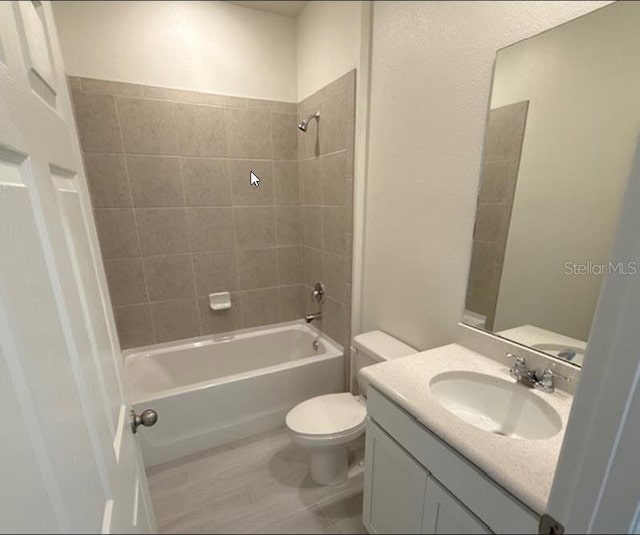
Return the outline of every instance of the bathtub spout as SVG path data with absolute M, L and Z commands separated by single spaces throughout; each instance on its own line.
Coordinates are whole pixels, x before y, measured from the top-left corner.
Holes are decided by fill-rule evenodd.
M 305 317 L 305 319 L 306 323 L 310 323 L 317 320 L 321 320 L 322 318 L 322 316 L 320 312 L 312 314 L 307 314 Z

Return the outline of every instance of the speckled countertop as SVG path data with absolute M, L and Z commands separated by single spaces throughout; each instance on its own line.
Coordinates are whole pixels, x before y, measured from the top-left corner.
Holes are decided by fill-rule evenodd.
M 433 377 L 443 372 L 457 370 L 472 371 L 513 381 L 509 374 L 508 368 L 496 361 L 457 344 L 451 344 L 438 348 L 364 368 L 359 372 L 364 378 L 411 414 L 421 423 L 534 511 L 540 514 L 544 512 L 552 483 L 573 397 L 565 392 L 558 390 L 551 394 L 532 389 L 531 393 L 547 402 L 558 412 L 563 422 L 563 429 L 552 438 L 537 440 L 515 439 L 483 431 L 463 421 L 443 407 L 431 394 L 430 382 Z

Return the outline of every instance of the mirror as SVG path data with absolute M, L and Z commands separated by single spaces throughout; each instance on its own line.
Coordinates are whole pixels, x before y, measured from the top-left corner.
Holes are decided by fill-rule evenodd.
M 471 263 L 463 322 L 580 365 L 582 361 L 603 277 L 610 270 L 632 275 L 640 270 L 633 262 L 622 265 L 608 264 L 620 208 L 640 130 L 640 71 L 637 56 L 640 45 L 640 2 L 617 2 L 566 24 L 499 51 L 497 55 L 485 141 Z

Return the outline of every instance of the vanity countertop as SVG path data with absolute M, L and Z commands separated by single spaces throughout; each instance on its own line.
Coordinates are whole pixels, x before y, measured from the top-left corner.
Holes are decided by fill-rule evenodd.
M 385 394 L 412 415 L 422 424 L 482 471 L 538 514 L 544 513 L 550 491 L 573 398 L 570 394 L 560 390 L 550 394 L 531 389 L 532 394 L 538 396 L 555 408 L 563 422 L 563 429 L 551 438 L 537 440 L 515 439 L 483 431 L 463 421 L 443 407 L 430 393 L 430 380 L 444 371 L 462 370 L 485 374 L 512 381 L 508 368 L 498 362 L 458 344 L 451 344 L 364 368 L 359 372 L 369 383 Z

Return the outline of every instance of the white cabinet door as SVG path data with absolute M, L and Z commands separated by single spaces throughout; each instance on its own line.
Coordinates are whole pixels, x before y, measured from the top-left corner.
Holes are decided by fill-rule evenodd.
M 422 527 L 422 532 L 428 534 L 484 534 L 492 532 L 461 503 L 433 478 L 429 475 L 427 486 Z
M 41 1 L 0 2 L 0 394 L 2 439 L 0 443 L 0 532 L 131 533 L 155 530 L 144 469 L 141 465 L 138 446 L 130 428 L 129 407 L 123 395 L 121 380 L 122 362 L 97 241 L 56 31 L 50 5 Z
M 369 533 L 395 533 L 412 534 L 421 533 L 427 478 L 427 471 L 409 455 L 379 427 L 370 419 L 367 423 L 365 461 L 365 480 L 363 514 L 363 522 Z

